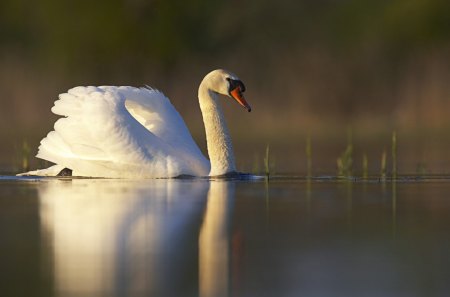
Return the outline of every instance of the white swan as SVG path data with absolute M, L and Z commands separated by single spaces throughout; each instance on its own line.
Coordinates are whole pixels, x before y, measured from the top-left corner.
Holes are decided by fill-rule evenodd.
M 31 175 L 50 176 L 68 172 L 75 176 L 151 178 L 176 177 L 181 175 L 212 176 L 224 175 L 236 172 L 232 143 L 218 100 L 220 94 L 233 98 L 250 112 L 251 108 L 242 94 L 246 89 L 237 76 L 220 68 L 207 74 L 199 86 L 198 97 L 206 132 L 207 146 L 210 162 L 205 158 L 191 136 L 182 118 L 167 98 L 159 91 L 149 88 L 103 86 L 99 87 L 76 87 L 60 95 L 52 108 L 52 112 L 65 117 L 57 120 L 52 131 L 41 141 L 37 157 L 57 164 L 49 168 L 28 172 L 21 175 Z

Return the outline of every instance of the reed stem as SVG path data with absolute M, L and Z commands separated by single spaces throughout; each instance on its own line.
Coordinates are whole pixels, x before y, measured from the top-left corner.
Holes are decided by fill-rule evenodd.
M 381 161 L 381 178 L 384 182 L 386 179 L 386 149 L 384 149 L 382 154 Z
M 270 147 L 268 144 L 266 147 L 266 152 L 264 160 L 265 170 L 266 179 L 269 180 L 270 178 Z
M 397 138 L 396 131 L 393 131 L 392 136 L 392 176 L 395 180 L 397 177 Z
M 338 176 L 343 177 L 349 177 L 352 175 L 353 157 L 353 152 L 352 135 L 352 131 L 349 127 L 347 135 L 347 146 L 345 150 L 337 160 L 338 174 Z
M 363 174 L 363 179 L 367 179 L 368 177 L 368 158 L 366 153 L 364 153 L 363 156 L 362 164 Z

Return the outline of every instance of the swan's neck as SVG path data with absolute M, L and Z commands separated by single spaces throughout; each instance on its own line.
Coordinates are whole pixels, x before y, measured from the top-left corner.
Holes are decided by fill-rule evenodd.
M 218 94 L 201 84 L 199 90 L 199 101 L 205 128 L 208 152 L 211 164 L 210 176 L 222 175 L 236 171 L 234 156 L 231 138 L 225 121 L 224 116 L 219 104 L 218 98 Z

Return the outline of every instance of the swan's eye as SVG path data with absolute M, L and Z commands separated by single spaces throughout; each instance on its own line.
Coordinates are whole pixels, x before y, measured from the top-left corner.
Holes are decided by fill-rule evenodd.
M 230 93 L 234 90 L 238 88 L 239 90 L 239 92 L 245 92 L 245 87 L 241 80 L 236 80 L 229 78 L 227 78 L 227 80 L 229 83 L 229 91 Z
M 241 92 L 245 92 L 246 89 L 244 83 L 243 85 L 242 81 L 239 81 L 241 90 Z

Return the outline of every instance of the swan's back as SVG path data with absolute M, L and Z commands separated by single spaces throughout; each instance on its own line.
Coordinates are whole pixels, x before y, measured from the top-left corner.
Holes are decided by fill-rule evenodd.
M 64 116 L 55 123 L 54 129 L 42 140 L 37 157 L 47 160 L 73 170 L 73 175 L 88 176 L 117 177 L 171 177 L 183 174 L 202 176 L 209 174 L 209 161 L 204 157 L 192 138 L 182 118 L 167 98 L 161 92 L 148 88 L 119 87 L 104 86 L 102 87 L 78 87 L 71 89 L 66 93 L 61 94 L 52 109 L 53 113 Z

